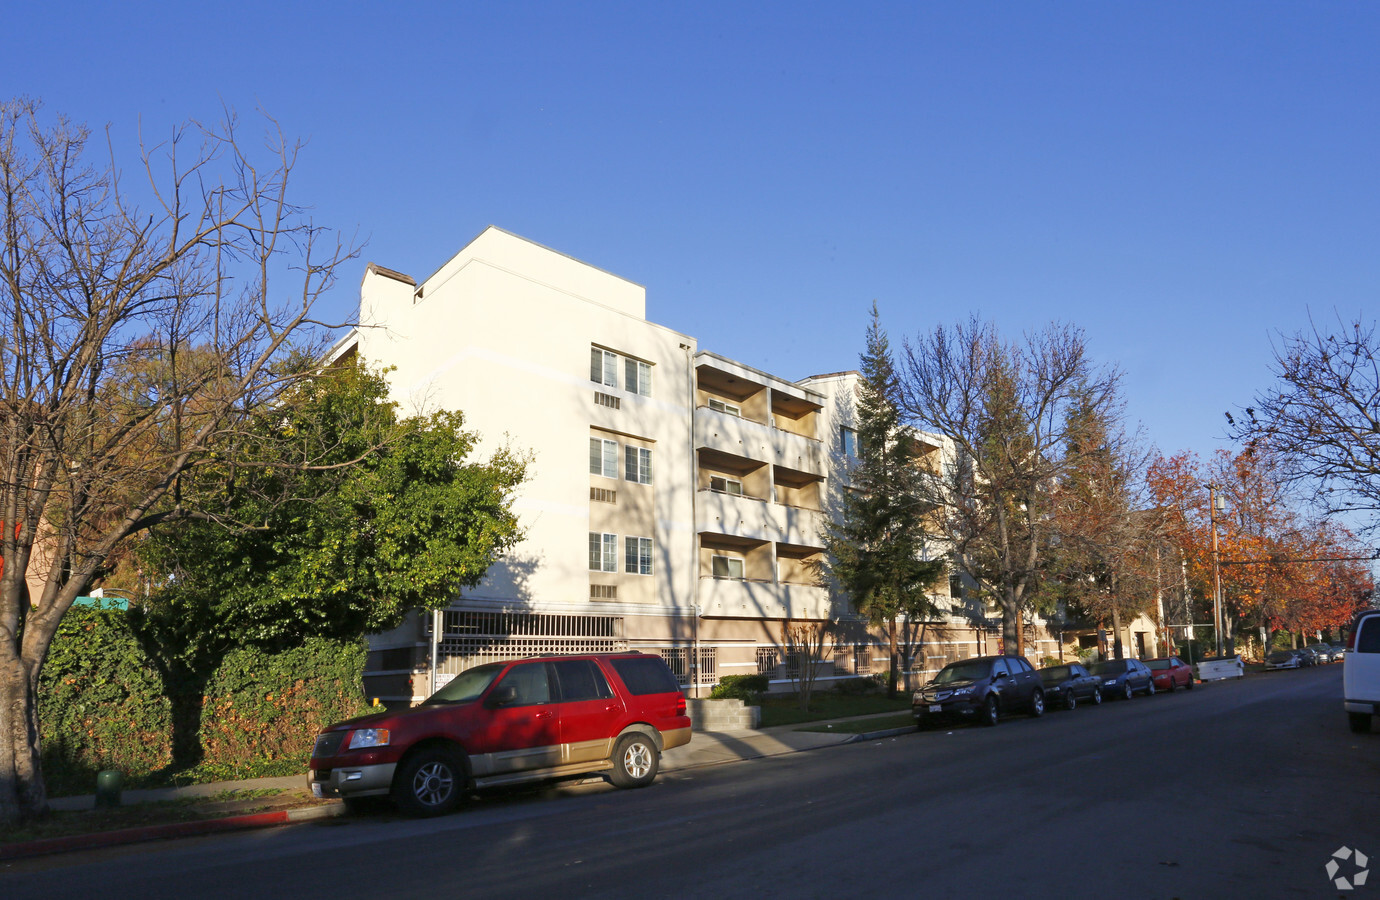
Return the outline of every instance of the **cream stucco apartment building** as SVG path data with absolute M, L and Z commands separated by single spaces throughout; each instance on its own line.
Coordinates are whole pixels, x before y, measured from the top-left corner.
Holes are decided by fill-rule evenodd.
M 645 288 L 492 226 L 423 281 L 370 264 L 362 282 L 358 327 L 338 345 L 336 355 L 390 368 L 391 393 L 407 412 L 458 408 L 482 438 L 480 454 L 504 444 L 531 455 L 530 478 L 515 501 L 527 537 L 478 587 L 455 598 L 447 610 L 373 638 L 365 689 L 389 703 L 417 701 L 438 682 L 478 662 L 543 653 L 636 649 L 663 654 L 693 694 L 709 688 L 723 675 L 763 672 L 780 681 L 793 661 L 782 654 L 782 622 L 848 616 L 848 601 L 817 585 L 812 566 L 824 553 L 823 524 L 847 484 L 855 372 L 789 381 L 700 348 L 695 338 L 646 320 Z M 943 585 L 946 614 L 928 625 L 915 669 L 932 671 L 952 659 L 997 651 L 998 634 L 952 601 Z M 850 623 L 832 657 L 839 678 L 886 670 L 886 646 L 859 622 Z M 1032 658 L 1053 648 L 1032 646 Z

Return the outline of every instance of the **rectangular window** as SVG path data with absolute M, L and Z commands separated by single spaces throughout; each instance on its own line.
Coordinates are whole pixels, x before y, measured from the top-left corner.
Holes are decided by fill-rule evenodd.
M 621 398 L 601 391 L 594 391 L 595 404 L 616 410 L 621 409 Z
M 728 414 L 734 416 L 741 416 L 741 407 L 712 398 L 708 399 L 708 405 L 710 409 Z
M 617 491 L 602 488 L 590 487 L 590 500 L 604 503 L 617 504 Z
M 590 375 L 593 382 L 616 388 L 618 384 L 617 373 L 617 354 L 592 346 Z
M 652 542 L 651 538 L 625 537 L 625 571 L 630 574 L 652 575 Z
M 625 449 L 625 480 L 642 484 L 650 484 L 652 480 L 652 453 L 651 449 L 628 446 Z
M 710 481 L 710 489 L 713 491 L 726 493 L 741 496 L 743 495 L 743 489 L 742 482 L 738 480 L 724 477 L 711 476 Z
M 625 387 L 631 393 L 649 397 L 651 393 L 651 366 L 647 363 L 625 357 Z
M 589 567 L 590 571 L 616 572 L 617 552 L 617 536 L 613 534 L 605 534 L 590 532 L 589 537 Z
M 744 580 L 744 561 L 740 558 L 715 555 L 712 558 L 712 575 L 716 578 Z
M 590 473 L 611 478 L 617 478 L 617 458 L 618 444 L 614 441 L 591 437 L 589 441 L 590 457 Z
M 857 433 L 855 429 L 844 426 L 840 428 L 842 448 L 844 455 L 850 460 L 858 458 L 859 447 Z

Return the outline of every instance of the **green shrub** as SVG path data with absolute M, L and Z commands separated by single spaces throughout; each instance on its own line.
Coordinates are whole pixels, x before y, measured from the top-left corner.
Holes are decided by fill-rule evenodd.
M 836 691 L 845 696 L 864 696 L 875 692 L 880 687 L 871 677 L 856 677 L 838 682 L 835 687 Z
M 1043 667 L 1057 666 L 1063 664 L 1063 661 L 1056 657 L 1045 656 L 1041 659 L 1040 666 Z
M 362 674 L 367 649 L 362 641 L 344 643 L 312 638 L 303 645 L 276 654 L 253 648 L 240 648 L 227 655 L 208 684 L 202 710 L 200 740 L 204 753 L 203 766 L 252 771 L 267 761 L 294 760 L 304 767 L 314 740 L 321 729 L 337 721 L 365 714 L 370 710 L 363 693 Z
M 730 675 L 722 677 L 710 693 L 710 699 L 738 699 L 749 705 L 757 704 L 761 695 L 769 690 L 769 680 L 766 675 L 754 674 L 752 675 Z
M 122 771 L 131 786 L 138 786 L 143 778 L 171 762 L 171 704 L 163 693 L 163 683 L 130 630 L 125 611 L 73 607 L 64 618 L 57 631 L 40 678 L 38 695 L 43 768 L 47 790 L 52 797 L 94 791 L 96 773 L 107 768 Z

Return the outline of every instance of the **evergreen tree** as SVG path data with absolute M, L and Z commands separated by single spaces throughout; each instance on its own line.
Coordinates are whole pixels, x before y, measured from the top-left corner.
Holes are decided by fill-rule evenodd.
M 898 383 L 886 334 L 874 302 L 856 395 L 858 454 L 842 504 L 841 518 L 827 527 L 826 540 L 833 579 L 850 594 L 853 608 L 873 625 L 886 626 L 890 661 L 889 693 L 895 696 L 902 662 L 898 638 L 900 619 L 914 620 L 934 612 L 927 592 L 944 571 L 944 561 L 927 559 L 931 543 L 923 524 L 928 507 L 922 498 L 921 481 L 928 476 L 920 461 L 920 444 L 910 429 L 902 427 L 898 408 Z

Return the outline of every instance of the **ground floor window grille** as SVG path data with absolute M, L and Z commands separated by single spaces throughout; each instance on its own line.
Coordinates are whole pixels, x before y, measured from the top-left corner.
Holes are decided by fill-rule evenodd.
M 757 673 L 772 678 L 777 677 L 778 659 L 777 651 L 772 648 L 756 648 Z
M 854 647 L 853 653 L 854 655 L 854 671 L 856 675 L 867 675 L 871 674 L 872 668 L 871 664 L 872 660 L 872 656 L 871 647 L 867 644 L 859 644 Z
M 546 654 L 567 654 L 624 651 L 628 646 L 623 634 L 622 617 L 489 612 L 447 611 L 443 615 L 442 633 L 439 640 L 437 673 L 454 675 L 480 664 Z
M 694 659 L 693 648 L 683 647 L 662 648 L 659 652 L 677 678 L 678 683 L 683 687 L 691 684 L 690 660 Z M 699 683 L 703 684 L 717 681 L 717 647 L 700 647 Z

